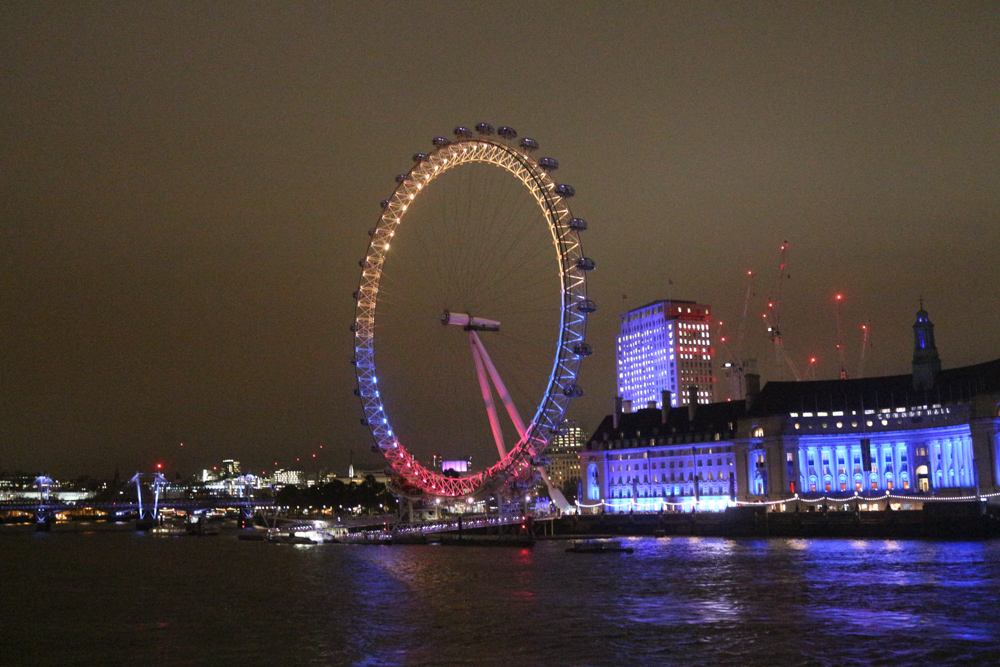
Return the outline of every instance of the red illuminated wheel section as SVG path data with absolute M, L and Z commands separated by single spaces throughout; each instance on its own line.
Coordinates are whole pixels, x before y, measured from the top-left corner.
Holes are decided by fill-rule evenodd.
M 576 380 L 580 362 L 591 350 L 584 340 L 587 314 L 596 309 L 587 296 L 586 276 L 595 264 L 581 252 L 580 234 L 587 224 L 572 215 L 568 201 L 575 193 L 571 186 L 554 182 L 555 159 L 532 157 L 539 144 L 531 139 L 518 139 L 513 129 L 479 124 L 474 131 L 458 126 L 452 139 L 435 137 L 431 151 L 413 155 L 413 168 L 396 178 L 396 188 L 385 201 L 362 262 L 353 332 L 358 395 L 377 450 L 392 468 L 394 490 L 409 497 L 471 497 L 497 488 L 537 467 L 571 400 L 583 393 Z M 468 471 L 441 470 L 438 457 L 474 461 Z

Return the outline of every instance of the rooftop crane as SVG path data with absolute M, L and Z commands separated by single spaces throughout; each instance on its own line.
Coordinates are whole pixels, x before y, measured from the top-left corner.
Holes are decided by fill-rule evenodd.
M 809 364 L 805 373 L 803 377 L 807 380 L 816 380 L 815 370 L 816 366 L 817 358 L 815 357 L 809 357 Z
M 861 325 L 862 335 L 859 372 L 857 377 L 864 377 L 865 367 L 865 355 L 869 345 L 869 337 L 870 329 L 869 325 L 866 323 Z
M 744 295 L 742 313 L 737 332 L 736 349 L 736 359 L 733 361 L 738 361 L 742 367 L 744 360 L 742 354 L 742 348 L 744 340 L 749 303 L 752 293 L 753 283 L 755 276 L 752 270 L 747 270 L 747 286 Z
M 782 379 L 784 366 L 788 367 L 796 381 L 802 380 L 794 364 L 784 351 L 783 341 L 781 331 L 781 296 L 783 283 L 787 276 L 786 252 L 788 247 L 788 242 L 784 241 L 780 247 L 780 266 L 778 276 L 767 303 L 766 311 L 763 315 L 774 351 L 778 376 L 778 380 Z
M 751 297 L 753 293 L 753 283 L 755 276 L 752 270 L 748 270 L 746 288 L 743 299 L 742 315 L 738 325 L 735 346 L 735 352 L 728 346 L 726 337 L 722 333 L 723 322 L 719 320 L 719 339 L 726 352 L 729 361 L 724 365 L 725 373 L 729 386 L 730 394 L 738 400 L 744 399 L 746 394 L 745 374 L 756 372 L 756 359 L 744 359 L 742 350 L 746 327 L 746 321 Z
M 841 320 L 842 311 L 841 310 L 843 295 L 838 293 L 835 297 L 836 308 L 837 341 L 836 345 L 838 352 L 840 366 L 839 377 L 843 380 L 848 378 L 846 369 L 845 352 L 845 343 L 842 335 Z

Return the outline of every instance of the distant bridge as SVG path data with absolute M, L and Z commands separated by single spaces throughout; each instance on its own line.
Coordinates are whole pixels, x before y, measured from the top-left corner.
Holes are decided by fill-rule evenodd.
M 109 514 L 123 514 L 140 510 L 139 502 L 100 502 L 80 501 L 72 503 L 66 502 L 42 502 L 25 498 L 20 499 L 0 501 L 0 511 L 19 511 L 32 513 L 40 509 L 58 513 L 69 511 L 88 510 L 100 511 Z M 269 508 L 274 506 L 274 499 L 252 499 L 200 498 L 196 499 L 162 500 L 159 503 L 159 509 L 181 509 L 189 511 L 202 511 L 210 509 L 239 508 Z
M 92 512 L 94 519 L 129 520 L 135 518 L 140 520 L 155 521 L 159 512 L 165 509 L 182 510 L 190 514 L 203 512 L 208 510 L 237 509 L 241 511 L 244 518 L 249 519 L 259 510 L 274 507 L 274 501 L 270 499 L 206 498 L 164 500 L 159 502 L 156 512 L 147 516 L 150 506 L 137 502 L 95 502 L 81 501 L 74 503 L 19 498 L 15 500 L 0 501 L 0 512 L 20 512 L 32 515 L 39 530 L 47 530 L 54 523 L 58 514 L 69 513 Z

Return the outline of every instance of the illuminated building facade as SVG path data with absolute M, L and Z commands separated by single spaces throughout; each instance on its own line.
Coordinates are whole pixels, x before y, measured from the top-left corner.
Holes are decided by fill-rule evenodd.
M 619 412 L 604 419 L 581 453 L 582 495 L 580 503 L 584 510 L 603 507 L 604 512 L 614 513 L 706 510 L 719 511 L 730 505 L 736 494 L 734 438 L 745 404 L 742 400 L 681 408 L 646 408 L 633 412 Z
M 469 465 L 469 461 L 465 459 L 461 459 L 457 460 L 450 460 L 442 461 L 441 466 L 441 471 L 454 471 L 455 473 L 464 474 L 468 473 Z
M 671 406 L 676 407 L 689 403 L 689 389 L 695 386 L 699 403 L 711 403 L 714 399 L 716 377 L 713 366 L 714 350 L 711 337 L 711 307 L 690 301 L 666 300 L 651 303 L 621 315 L 621 329 L 617 341 L 618 396 L 637 407 L 646 407 L 652 404 L 661 405 L 664 390 L 671 392 Z
M 930 389 L 914 389 L 912 375 L 850 380 L 767 384 L 745 420 L 738 440 L 740 496 L 750 499 L 774 499 L 796 494 L 836 496 L 896 494 L 964 495 L 1000 490 L 1000 360 L 984 364 L 941 371 Z
M 581 454 L 583 493 L 580 502 L 585 511 L 669 511 L 677 508 L 720 509 L 735 501 L 782 501 L 796 498 L 856 501 L 859 509 L 883 509 L 887 503 L 916 509 L 931 498 L 1000 497 L 1000 360 L 942 371 L 927 313 L 921 308 L 915 326 L 914 374 L 872 378 L 802 382 L 771 382 L 742 401 L 690 406 L 688 410 L 625 409 L 605 418 Z
M 575 420 L 566 420 L 561 425 L 559 433 L 555 435 L 545 453 L 550 462 L 546 469 L 552 484 L 562 489 L 567 482 L 580 479 L 580 452 L 587 439 L 587 435 Z
M 914 327 L 913 374 L 907 375 L 832 381 L 767 383 L 742 421 L 736 444 L 740 498 L 776 500 L 792 496 L 871 497 L 884 495 L 921 497 L 948 496 L 973 496 L 1000 491 L 1000 360 L 942 371 L 928 314 L 921 306 Z
M 302 486 L 305 481 L 305 476 L 303 471 L 278 469 L 273 472 L 271 476 L 271 485 L 277 488 L 288 485 Z

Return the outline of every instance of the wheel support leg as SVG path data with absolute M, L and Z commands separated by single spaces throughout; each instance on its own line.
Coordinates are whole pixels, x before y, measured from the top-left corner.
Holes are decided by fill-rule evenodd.
M 473 357 L 475 364 L 482 395 L 488 414 L 493 435 L 501 460 L 506 456 L 502 432 L 485 369 L 483 364 L 487 364 L 493 368 L 487 355 L 484 360 L 485 351 L 474 330 L 468 332 Z

